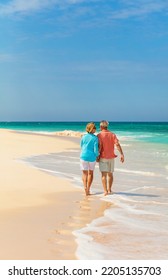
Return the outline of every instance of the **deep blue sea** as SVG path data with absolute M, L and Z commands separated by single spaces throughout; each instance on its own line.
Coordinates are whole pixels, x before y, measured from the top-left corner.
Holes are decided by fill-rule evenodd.
M 111 130 L 119 136 L 124 136 L 128 138 L 126 139 L 141 141 L 156 143 L 168 144 L 168 122 L 110 122 L 109 129 Z M 4 128 L 6 129 L 23 131 L 40 132 L 56 132 L 60 131 L 69 130 L 75 131 L 84 132 L 87 122 L 0 122 L 0 128 Z M 97 132 L 99 132 L 99 123 L 95 121 L 97 129 Z

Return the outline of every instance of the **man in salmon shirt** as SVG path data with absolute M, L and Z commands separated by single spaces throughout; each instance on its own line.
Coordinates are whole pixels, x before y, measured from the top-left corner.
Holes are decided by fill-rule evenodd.
M 114 152 L 115 146 L 119 152 L 121 156 L 120 159 L 123 164 L 124 160 L 124 155 L 121 146 L 117 137 L 115 134 L 108 130 L 108 121 L 104 120 L 100 122 L 100 128 L 101 132 L 97 135 L 99 140 L 99 153 L 100 153 L 98 161 L 99 161 L 99 168 L 102 175 L 102 182 L 104 190 L 104 195 L 110 194 L 112 191 L 113 178 L 114 166 L 114 158 L 117 157 Z

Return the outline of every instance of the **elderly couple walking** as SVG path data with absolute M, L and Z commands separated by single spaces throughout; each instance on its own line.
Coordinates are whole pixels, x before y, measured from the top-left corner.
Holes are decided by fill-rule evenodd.
M 80 144 L 81 148 L 80 161 L 80 165 L 82 172 L 82 178 L 85 191 L 86 195 L 90 195 L 90 190 L 93 179 L 93 175 L 96 163 L 96 161 L 99 162 L 99 169 L 101 173 L 103 189 L 104 189 L 104 195 L 110 194 L 112 191 L 113 178 L 114 166 L 114 159 L 116 156 L 114 152 L 115 146 L 120 153 L 120 158 L 121 162 L 124 162 L 124 155 L 121 146 L 117 137 L 115 134 L 108 130 L 108 121 L 100 121 L 100 132 L 97 136 L 95 135 L 96 129 L 95 123 L 92 122 L 87 124 L 86 129 L 86 134 L 82 138 Z

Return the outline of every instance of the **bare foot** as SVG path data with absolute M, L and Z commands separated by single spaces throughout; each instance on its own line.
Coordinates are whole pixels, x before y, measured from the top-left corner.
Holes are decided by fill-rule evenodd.
M 88 190 L 88 187 L 85 191 L 87 196 L 92 194 L 90 192 L 90 187 Z
M 85 188 L 85 192 L 86 196 L 87 196 L 91 195 L 90 191 L 86 189 Z
M 86 197 L 88 195 L 87 188 L 83 189 L 85 190 Z
M 104 196 L 108 195 L 108 192 L 106 192 L 108 191 L 104 192 Z

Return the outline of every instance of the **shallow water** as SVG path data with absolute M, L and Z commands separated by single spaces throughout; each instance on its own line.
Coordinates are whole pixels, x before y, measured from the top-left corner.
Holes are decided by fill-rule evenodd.
M 123 136 L 130 140 L 134 138 L 134 141 L 139 141 L 157 143 L 163 143 L 168 144 L 168 122 L 109 122 L 109 129 L 117 134 L 121 138 Z M 0 128 L 10 129 L 18 131 L 32 132 L 41 133 L 48 133 L 62 131 L 67 130 L 65 131 L 81 132 L 85 132 L 87 122 L 83 122 L 77 121 L 79 122 L 0 122 Z M 95 122 L 97 129 L 97 134 L 99 131 L 99 122 Z
M 74 232 L 78 246 L 76 254 L 79 259 L 168 259 L 168 162 L 168 145 L 140 142 L 134 142 L 129 140 L 122 143 L 126 159 L 124 164 L 120 163 L 119 158 L 115 159 L 115 168 L 113 190 L 113 194 L 104 197 L 101 183 L 101 179 L 97 164 L 95 171 L 94 180 L 92 187 L 92 194 L 98 197 L 97 199 L 109 201 L 112 206 L 104 211 L 104 216 L 95 220 L 84 228 Z M 79 148 L 62 153 L 54 153 L 46 155 L 39 155 L 21 159 L 21 160 L 52 175 L 66 178 L 74 184 L 74 187 L 82 188 L 81 173 L 79 166 Z

